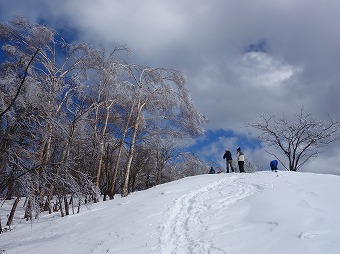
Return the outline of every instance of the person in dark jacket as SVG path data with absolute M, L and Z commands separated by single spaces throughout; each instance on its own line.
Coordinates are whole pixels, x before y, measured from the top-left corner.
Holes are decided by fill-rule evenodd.
M 229 167 L 230 167 L 232 172 L 234 172 L 234 169 L 232 164 L 233 160 L 232 159 L 232 155 L 230 151 L 228 150 L 227 149 L 223 156 L 223 159 L 226 159 L 226 173 L 229 173 Z
M 215 171 L 212 166 L 209 172 L 209 174 L 215 174 Z
M 277 166 L 278 168 L 278 161 L 276 160 L 272 160 L 270 163 L 270 167 L 272 171 L 277 171 L 278 170 Z

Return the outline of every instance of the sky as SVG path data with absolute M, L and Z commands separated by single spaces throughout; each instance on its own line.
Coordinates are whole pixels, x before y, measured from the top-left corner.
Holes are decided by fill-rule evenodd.
M 303 106 L 305 111 L 322 120 L 327 120 L 328 114 L 336 120 L 340 119 L 339 95 L 340 91 L 340 34 L 337 27 L 340 22 L 340 2 L 336 0 L 315 1 L 307 0 L 243 0 L 207 0 L 173 0 L 169 1 L 149 0 L 129 0 L 125 1 L 111 0 L 61 0 L 57 1 L 35 0 L 0 0 L 0 22 L 7 22 L 15 15 L 24 15 L 33 22 L 40 22 L 61 32 L 65 37 L 78 41 L 85 41 L 94 46 L 101 44 L 108 49 L 124 44 L 132 50 L 131 61 L 157 67 L 163 67 L 181 70 L 186 74 L 188 84 L 195 106 L 210 120 L 204 127 L 208 133 L 198 141 L 202 146 L 195 145 L 197 155 L 207 158 L 223 166 L 223 153 L 228 148 L 235 155 L 237 147 L 241 147 L 245 153 L 246 157 L 256 164 L 267 168 L 272 156 L 265 152 L 269 148 L 264 144 L 252 143 L 253 138 L 257 136 L 256 130 L 245 127 L 245 123 L 254 121 L 260 114 L 285 114 L 289 116 L 297 114 Z M 322 154 L 308 163 L 305 168 L 313 172 L 340 174 L 338 159 L 340 155 L 340 143 L 336 142 L 322 150 Z M 270 148 L 270 152 L 280 153 Z
M 27 222 L 22 218 L 23 208 L 19 203 L 12 230 L 0 235 L 0 252 L 8 254 L 24 253 L 29 254 L 43 253 L 56 254 L 85 254 L 89 253 L 136 254 L 240 254 L 248 253 L 257 254 L 299 254 L 303 253 L 314 254 L 338 254 L 340 246 L 340 224 L 338 196 L 340 192 L 340 176 L 300 172 L 279 171 L 275 172 L 264 171 L 253 173 L 208 174 L 184 178 L 180 180 L 156 186 L 147 190 L 133 193 L 126 197 L 98 203 L 82 208 L 80 213 L 61 218 L 59 214 L 43 215 L 37 220 Z M 10 210 L 11 201 L 6 200 L 0 208 L 2 221 L 6 221 L 6 216 Z

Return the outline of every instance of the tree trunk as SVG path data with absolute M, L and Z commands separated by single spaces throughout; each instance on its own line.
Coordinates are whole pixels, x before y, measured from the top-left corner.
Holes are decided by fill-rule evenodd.
M 144 105 L 140 105 L 140 101 L 139 100 L 137 107 L 138 110 L 135 122 L 133 127 L 133 131 L 130 145 L 128 157 L 128 161 L 126 167 L 125 174 L 124 183 L 122 191 L 122 197 L 124 197 L 128 195 L 129 191 L 129 180 L 132 161 L 134 154 L 135 145 L 137 133 L 139 126 L 139 119 L 142 109 Z
M 78 205 L 77 214 L 80 213 L 81 201 L 79 197 L 79 200 Z
M 70 201 L 70 202 L 72 209 L 72 213 L 75 214 L 74 205 L 74 199 L 72 194 Z
M 62 199 L 63 198 L 59 197 L 59 206 L 61 214 L 61 217 L 64 217 L 65 215 L 63 210 Z
M 150 188 L 150 175 L 148 172 L 148 174 L 145 181 L 145 188 L 148 189 Z
M 162 166 L 158 166 L 157 169 L 156 180 L 156 184 L 159 185 L 161 184 L 162 174 L 162 168 L 163 168 Z
M 0 235 L 3 231 L 2 228 L 1 217 L 1 213 L 0 215 Z
M 96 186 L 99 190 L 100 186 L 100 178 L 102 170 L 103 159 L 104 155 L 103 156 L 104 152 L 104 145 L 102 141 L 100 144 L 99 158 L 98 165 L 96 172 L 97 170 L 96 179 Z
M 17 196 L 13 205 L 9 216 L 6 225 L 10 227 L 12 223 L 16 209 L 18 204 L 20 200 L 19 196 L 18 198 Z
M 116 161 L 113 174 L 111 187 L 109 195 L 111 200 L 112 198 L 113 200 L 115 193 L 116 188 L 116 184 L 118 173 L 118 171 L 120 159 L 122 153 L 123 147 L 124 142 L 126 133 L 124 133 L 124 134 L 120 143 L 120 144 Z
M 26 78 L 27 78 L 30 65 L 32 64 L 34 59 L 40 50 L 40 48 L 37 48 L 35 52 L 31 58 L 25 69 L 25 71 L 22 79 L 14 97 L 11 101 L 10 103 L 4 111 L 0 112 L 0 123 L 2 119 L 2 117 L 7 113 L 5 112 L 9 111 L 14 104 L 18 97 L 25 82 Z
M 60 162 L 63 164 L 64 164 L 68 161 L 70 148 L 74 133 L 75 129 L 75 121 L 73 121 L 69 136 L 66 142 L 64 149 L 63 149 L 61 158 Z M 52 183 L 48 193 L 47 196 L 44 207 L 44 211 L 49 211 L 50 214 L 51 212 L 50 203 L 53 196 L 53 194 L 55 187 L 54 183 Z M 61 168 L 57 167 L 56 175 L 59 176 L 60 170 L 60 169 Z
M 26 206 L 24 218 L 26 218 L 26 221 L 31 220 L 32 220 L 32 206 L 31 202 L 32 203 L 31 199 L 29 199 Z
M 44 203 L 45 191 L 45 186 L 47 181 L 46 176 L 46 168 L 49 161 L 50 154 L 52 141 L 52 128 L 50 124 L 48 124 L 47 129 L 48 135 L 47 133 L 48 137 L 46 144 L 44 144 L 42 152 L 40 156 L 41 156 L 42 172 L 40 172 L 44 174 L 42 178 L 41 188 L 40 195 L 39 204 L 41 209 L 44 209 L 45 205 Z M 38 180 L 40 177 L 38 176 L 40 173 L 38 170 L 37 173 Z M 39 188 L 36 189 L 39 190 Z
M 113 175 L 111 188 L 109 196 L 110 196 L 110 199 L 113 199 L 115 194 L 118 171 L 120 160 L 123 148 L 125 139 L 126 137 L 129 126 L 129 125 L 133 111 L 133 105 L 132 105 L 129 113 L 121 140 L 119 147 L 117 158 L 114 169 L 114 173 Z
M 110 145 L 108 144 L 105 150 L 105 183 L 105 187 L 104 192 L 103 201 L 106 201 L 109 194 L 110 187 L 111 187 L 110 183 L 111 179 L 110 180 L 111 175 L 110 174 L 110 170 L 108 170 L 112 168 L 112 164 L 109 159 L 110 149 Z
M 69 214 L 69 205 L 66 194 L 64 197 L 65 212 L 66 216 L 70 215 Z
M 132 188 L 132 191 L 135 191 L 136 189 L 136 184 L 137 174 L 139 173 L 137 173 L 133 175 L 132 178 L 131 184 Z
M 113 102 L 112 102 L 106 107 L 106 111 L 105 122 L 102 131 L 99 138 L 100 148 L 99 154 L 100 154 L 99 160 L 98 163 L 96 178 L 96 186 L 99 190 L 100 188 L 100 179 L 102 171 L 103 164 L 104 150 L 105 148 L 104 143 L 104 139 L 107 127 L 110 114 L 110 109 L 113 104 Z M 98 108 L 97 106 L 96 115 L 99 115 L 98 114 Z M 97 121 L 97 116 L 96 117 L 96 124 L 98 120 Z M 95 203 L 97 200 L 97 198 L 95 198 Z M 96 132 L 95 135 L 97 137 L 98 137 Z M 95 130 L 96 131 L 96 127 Z

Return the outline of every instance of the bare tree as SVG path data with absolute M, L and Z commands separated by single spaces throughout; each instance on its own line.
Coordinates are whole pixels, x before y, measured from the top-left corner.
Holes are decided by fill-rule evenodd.
M 249 159 L 245 159 L 245 164 L 244 166 L 245 172 L 250 173 L 252 173 L 260 170 L 258 169 L 261 168 L 250 160 Z
M 74 98 L 85 77 L 84 69 L 88 61 L 87 54 L 90 50 L 86 44 L 72 45 L 65 42 L 63 38 L 49 28 L 39 25 L 32 25 L 24 17 L 17 17 L 9 24 L 0 24 L 0 38 L 3 44 L 1 49 L 6 59 L 0 66 L 0 96 L 0 109 L 0 190 L 8 189 L 8 196 L 12 195 L 11 189 L 15 186 L 17 195 L 26 195 L 30 196 L 29 208 L 42 207 L 44 198 L 52 195 L 58 177 L 68 176 L 64 173 L 59 175 L 60 164 L 66 161 L 65 157 L 68 152 L 74 130 L 75 124 L 67 125 L 69 116 L 67 111 L 70 103 Z M 67 130 L 70 125 L 70 131 Z
M 338 134 L 340 123 L 339 121 L 334 121 L 330 116 L 328 121 L 321 121 L 315 118 L 313 118 L 311 114 L 306 113 L 302 107 L 298 115 L 296 115 L 295 119 L 288 119 L 285 115 L 281 116 L 273 115 L 271 116 L 261 115 L 257 122 L 246 124 L 249 126 L 261 131 L 262 133 L 258 138 L 262 141 L 282 151 L 289 162 L 289 165 L 285 165 L 283 161 L 278 156 L 273 153 L 268 152 L 277 158 L 286 169 L 290 171 L 297 171 L 310 159 L 317 156 L 319 153 L 319 149 L 340 139 Z
M 175 173 L 178 176 L 174 179 L 178 179 L 183 177 L 190 176 L 207 173 L 209 171 L 210 167 L 207 163 L 198 158 L 193 154 L 188 152 L 184 152 L 179 157 L 181 162 L 179 164 Z
M 164 182 L 177 179 L 184 175 L 195 174 L 206 166 L 196 159 L 183 157 L 176 161 L 174 150 L 178 144 L 172 145 L 167 141 L 188 136 L 198 136 L 203 133 L 201 125 L 207 119 L 197 111 L 192 102 L 186 84 L 185 76 L 179 71 L 161 68 L 153 68 L 142 65 L 130 64 L 118 59 L 116 52 L 130 52 L 126 47 L 117 47 L 108 57 L 103 48 L 96 50 L 85 43 L 75 44 L 67 43 L 57 32 L 44 26 L 30 23 L 23 17 L 18 17 L 8 24 L 0 23 L 1 55 L 5 58 L 0 64 L 0 198 L 6 200 L 15 197 L 26 197 L 25 219 L 37 218 L 42 210 L 59 211 L 64 216 L 69 214 L 69 204 L 78 198 L 78 211 L 81 204 L 99 200 L 100 191 L 105 190 L 105 195 L 114 196 L 116 190 L 122 189 L 122 196 L 126 196 L 130 191 L 146 188 Z M 187 167 L 182 171 L 176 166 L 185 161 L 194 166 Z M 12 211 L 13 217 L 16 207 L 16 202 Z
M 133 110 L 131 121 L 132 134 L 128 151 L 128 160 L 125 169 L 125 178 L 122 192 L 122 196 L 127 196 L 129 191 L 129 180 L 132 161 L 138 133 L 142 126 L 152 126 L 160 130 L 166 126 L 167 134 L 176 136 L 187 135 L 197 136 L 204 133 L 200 126 L 207 119 L 197 111 L 193 104 L 188 90 L 186 84 L 185 76 L 179 71 L 161 68 L 152 68 L 140 65 L 127 65 L 126 68 L 130 77 L 129 81 L 133 92 L 133 101 L 131 109 Z
M 25 83 L 26 78 L 28 74 L 28 70 L 38 52 L 39 52 L 40 49 L 38 48 L 34 53 L 33 55 L 27 64 L 27 65 L 24 72 L 23 77 L 20 77 L 20 85 L 19 85 L 15 94 L 13 98 L 10 99 L 9 104 L 1 113 L 0 111 L 0 120 L 5 115 L 7 111 L 9 111 L 14 104 L 20 93 Z
M 175 141 L 167 139 L 163 139 L 155 133 L 155 135 L 148 133 L 147 137 L 143 137 L 143 143 L 138 144 L 133 161 L 131 169 L 131 175 L 130 188 L 132 191 L 137 190 L 147 189 L 153 186 L 161 184 L 170 181 L 170 173 L 174 165 L 171 163 L 174 159 L 180 155 L 175 147 Z

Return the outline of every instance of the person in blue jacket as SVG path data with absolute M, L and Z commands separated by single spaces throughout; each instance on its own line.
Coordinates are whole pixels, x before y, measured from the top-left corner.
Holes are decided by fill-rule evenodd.
M 215 174 L 215 171 L 212 166 L 209 172 L 209 174 Z
M 272 160 L 270 163 L 270 167 L 272 171 L 277 171 L 278 170 L 277 166 L 278 168 L 278 161 L 276 160 Z

